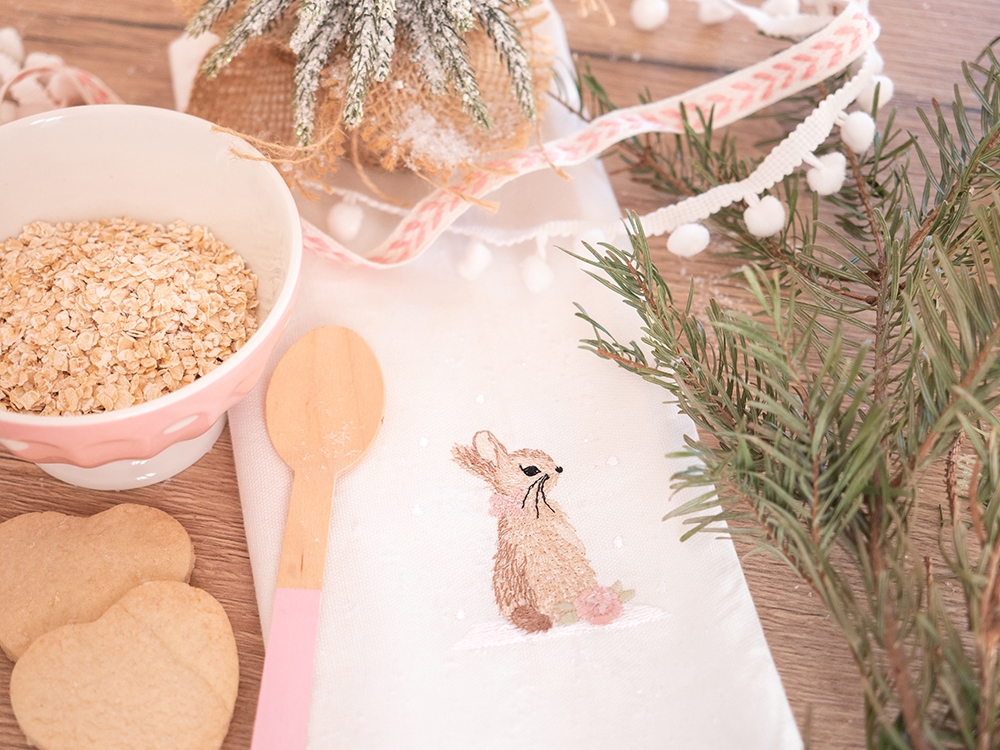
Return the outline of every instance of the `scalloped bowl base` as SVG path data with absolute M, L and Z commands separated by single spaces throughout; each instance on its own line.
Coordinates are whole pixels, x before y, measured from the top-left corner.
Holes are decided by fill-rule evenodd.
M 211 428 L 200 436 L 173 444 L 151 458 L 143 460 L 120 460 L 92 468 L 85 468 L 60 463 L 36 464 L 45 472 L 66 483 L 85 488 L 99 490 L 124 490 L 142 487 L 167 480 L 194 464 L 212 448 L 221 434 L 226 422 L 226 416 L 222 415 Z

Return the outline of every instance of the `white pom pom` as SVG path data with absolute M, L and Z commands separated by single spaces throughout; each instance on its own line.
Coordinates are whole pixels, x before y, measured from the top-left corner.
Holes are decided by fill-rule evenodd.
M 472 240 L 455 266 L 458 273 L 466 281 L 473 281 L 479 278 L 492 261 L 492 254 L 489 248 L 481 241 Z
M 698 17 L 699 21 L 703 24 L 709 25 L 718 24 L 726 21 L 733 17 L 735 10 L 726 3 L 721 0 L 699 0 Z
M 633 0 L 630 9 L 630 16 L 633 23 L 640 31 L 653 31 L 667 21 L 669 13 L 669 6 L 667 0 Z
M 873 110 L 876 88 L 878 88 L 878 100 L 880 109 L 891 100 L 894 94 L 894 85 L 892 80 L 888 76 L 882 75 L 875 75 L 871 83 L 859 94 L 856 102 L 863 111 L 870 113 Z
M 0 84 L 10 80 L 20 72 L 20 67 L 18 63 L 14 58 L 0 50 Z
M 36 51 L 28 54 L 23 61 L 22 67 L 26 70 L 40 68 L 58 67 L 64 64 L 63 59 L 58 55 L 41 52 Z
M 53 74 L 46 88 L 48 96 L 60 107 L 68 107 L 84 104 L 85 100 L 73 76 L 64 71 Z
M 785 227 L 785 210 L 783 205 L 775 196 L 765 195 L 755 205 L 751 205 L 744 211 L 744 218 L 748 231 L 756 237 L 765 237 L 777 234 Z
M 33 111 L 47 111 L 44 109 L 37 109 L 41 107 L 52 108 L 53 104 L 45 92 L 44 88 L 38 81 L 35 75 L 23 77 L 11 85 L 8 90 L 11 96 L 22 106 L 30 106 Z
M 861 58 L 861 59 L 867 62 L 869 57 L 872 61 L 872 65 L 876 66 L 871 71 L 878 76 L 885 68 L 885 61 L 873 44 Z
M 554 281 L 554 273 L 549 265 L 537 254 L 532 254 L 524 259 L 521 264 L 521 270 L 522 278 L 527 288 L 534 293 L 539 293 L 548 289 Z
M 19 107 L 15 102 L 8 100 L 0 101 L 0 124 L 5 124 L 19 118 Z
M 708 246 L 710 238 L 708 229 L 701 224 L 691 223 L 678 226 L 670 235 L 667 242 L 667 249 L 672 253 L 681 257 L 690 257 L 701 252 Z
M 876 126 L 874 120 L 867 112 L 858 110 L 850 113 L 840 127 L 841 136 L 844 143 L 856 153 L 864 153 L 873 144 Z
M 607 238 L 605 234 L 600 228 L 593 227 L 584 231 L 577 235 L 574 241 L 574 245 L 581 245 L 585 243 L 593 247 L 597 247 L 599 243 L 607 242 Z
M 767 0 L 759 7 L 762 11 L 775 18 L 797 15 L 799 12 L 799 4 L 798 0 Z
M 348 242 L 356 238 L 360 231 L 364 217 L 364 213 L 361 207 L 352 202 L 342 201 L 332 207 L 327 216 L 327 228 L 331 235 L 340 242 Z
M 831 195 L 839 191 L 845 181 L 846 173 L 846 158 L 841 152 L 833 152 L 817 158 L 821 166 L 814 166 L 808 170 L 806 176 L 808 185 L 813 191 L 822 196 Z
M 22 41 L 17 31 L 12 27 L 4 27 L 0 29 L 0 51 L 10 57 L 20 66 L 24 59 L 24 49 Z

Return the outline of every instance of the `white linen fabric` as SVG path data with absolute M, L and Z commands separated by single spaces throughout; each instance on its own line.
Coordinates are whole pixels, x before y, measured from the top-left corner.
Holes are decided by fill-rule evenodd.
M 575 748 L 779 749 L 803 746 L 731 542 L 702 536 L 680 543 L 681 524 L 661 517 L 684 498 L 671 495 L 670 479 L 685 463 L 667 458 L 694 426 L 665 401 L 665 392 L 578 347 L 590 328 L 573 314 L 575 302 L 622 337 L 636 336 L 636 319 L 614 294 L 586 274 L 572 256 L 551 248 L 546 252 L 555 282 L 543 294 L 528 291 L 518 266 L 535 244 L 498 250 L 478 281 L 464 281 L 455 270 L 468 239 L 447 234 L 411 264 L 387 270 L 346 267 L 308 253 L 292 320 L 259 386 L 229 414 L 249 551 L 266 639 L 292 475 L 270 447 L 262 408 L 270 370 L 291 344 L 312 327 L 332 324 L 350 327 L 366 339 L 381 363 L 386 387 L 385 421 L 367 457 L 337 482 L 330 528 L 310 726 L 310 748 L 406 749 Z M 493 591 L 493 559 L 497 549 L 497 519 L 490 514 L 492 489 L 453 460 L 453 445 L 469 446 L 479 430 L 489 430 L 509 449 L 541 449 L 564 469 L 550 496 L 569 517 L 602 586 L 618 581 L 636 592 L 616 621 L 606 626 L 579 622 L 528 635 L 502 618 Z M 580 218 L 603 224 L 620 214 L 602 166 L 593 162 L 572 170 L 569 181 L 554 173 L 538 173 L 505 187 L 495 217 L 477 207 L 464 218 L 471 224 L 501 227 Z M 580 126 L 573 116 L 552 104 L 544 126 L 550 136 Z M 367 211 L 362 239 L 387 230 L 397 218 Z M 568 61 L 562 26 L 553 10 L 546 29 Z M 302 201 L 302 212 L 319 226 L 328 204 Z

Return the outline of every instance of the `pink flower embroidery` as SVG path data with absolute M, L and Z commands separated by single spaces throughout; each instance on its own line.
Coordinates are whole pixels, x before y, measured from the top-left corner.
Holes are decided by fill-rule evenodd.
M 622 613 L 623 605 L 617 592 L 610 588 L 601 586 L 595 586 L 580 593 L 573 602 L 575 609 L 580 618 L 595 625 L 605 625 L 614 621 Z
M 522 517 L 527 515 L 527 510 L 521 507 L 521 503 L 509 497 L 495 493 L 490 498 L 489 515 L 496 518 L 513 517 Z

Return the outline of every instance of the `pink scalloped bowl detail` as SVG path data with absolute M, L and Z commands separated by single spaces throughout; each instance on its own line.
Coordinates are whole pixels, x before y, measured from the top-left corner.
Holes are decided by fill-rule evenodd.
M 298 286 L 302 251 L 301 225 L 292 195 L 276 169 L 241 139 L 216 130 L 210 122 L 170 110 L 131 105 L 108 104 L 64 109 L 26 118 L 0 127 L 0 153 L 4 166 L 0 173 L 0 239 L 17 235 L 24 225 L 36 220 L 59 222 L 127 216 L 138 221 L 168 223 L 177 219 L 209 227 L 216 237 L 238 252 L 258 277 L 258 329 L 242 347 L 215 370 L 170 394 L 125 409 L 77 416 L 46 416 L 0 411 L 0 441 L 17 456 L 37 464 L 60 463 L 89 469 L 116 461 L 149 459 L 174 444 L 201 436 L 256 385 L 289 317 Z

